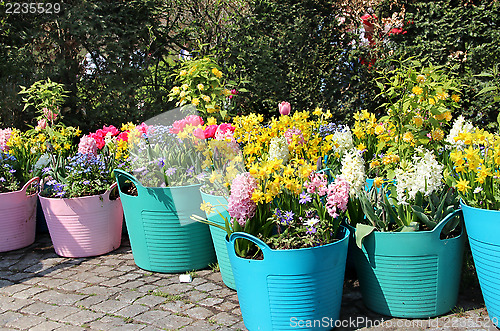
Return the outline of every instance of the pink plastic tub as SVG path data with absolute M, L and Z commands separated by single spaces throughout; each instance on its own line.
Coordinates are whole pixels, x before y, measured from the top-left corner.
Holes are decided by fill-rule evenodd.
M 77 198 L 48 198 L 40 196 L 40 200 L 55 251 L 59 255 L 65 257 L 84 257 L 102 255 L 117 249 L 121 245 L 121 240 L 123 217 L 123 212 L 120 199 L 110 200 L 109 196 L 111 191 L 116 185 L 116 182 L 108 191 L 101 195 L 97 195 Z
M 19 249 L 30 245 L 35 241 L 36 223 L 36 208 L 37 194 L 27 195 L 26 192 L 27 188 L 34 183 L 38 183 L 39 178 L 35 177 L 26 183 L 21 190 L 4 193 L 0 193 L 0 252 L 4 252 Z

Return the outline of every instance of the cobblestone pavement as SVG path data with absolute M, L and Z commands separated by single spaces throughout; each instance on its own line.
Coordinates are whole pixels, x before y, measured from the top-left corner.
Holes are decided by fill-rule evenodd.
M 179 275 L 153 273 L 140 269 L 134 263 L 130 246 L 125 235 L 120 249 L 103 256 L 88 258 L 62 258 L 55 254 L 48 234 L 38 234 L 36 242 L 27 248 L 0 254 L 0 330 L 180 330 L 246 330 L 242 320 L 236 292 L 229 289 L 222 283 L 220 273 L 209 268 L 192 273 L 193 279 L 192 283 L 179 283 Z M 357 284 L 348 273 L 342 302 L 341 317 L 345 324 L 340 330 L 366 329 L 377 330 L 415 329 L 455 330 L 472 329 L 495 329 L 487 320 L 484 305 L 477 295 L 461 296 L 455 311 L 443 317 L 427 320 L 392 319 L 369 312 L 363 305 Z

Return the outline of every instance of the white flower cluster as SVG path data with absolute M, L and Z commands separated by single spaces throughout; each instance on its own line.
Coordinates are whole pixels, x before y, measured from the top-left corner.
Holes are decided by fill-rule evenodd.
M 333 134 L 332 141 L 336 147 L 333 149 L 341 155 L 345 152 L 352 149 L 354 147 L 353 143 L 352 134 L 350 129 L 347 125 L 343 127 L 342 128 L 342 129 L 337 131 Z
M 474 128 L 472 124 L 470 122 L 466 121 L 462 115 L 460 115 L 454 122 L 449 134 L 446 139 L 446 141 L 450 144 L 455 147 L 465 145 L 460 141 L 456 142 L 453 138 L 458 137 L 459 133 L 472 132 L 473 132 Z
M 365 168 L 363 159 L 359 150 L 355 149 L 351 149 L 347 152 L 346 152 L 342 159 L 342 163 L 341 174 L 349 183 L 350 187 L 350 194 L 356 196 L 359 191 L 363 190 L 366 183 Z
M 437 161 L 433 153 L 430 151 L 418 148 L 412 162 L 405 169 L 399 168 L 395 170 L 396 178 L 396 190 L 399 203 L 405 204 L 409 203 L 409 200 L 413 200 L 418 192 L 420 192 L 427 196 L 442 186 L 443 172 L 444 166 Z
M 270 144 L 268 160 L 277 160 L 282 159 L 284 164 L 287 162 L 290 156 L 289 150 L 288 148 L 288 144 L 285 137 L 283 136 L 281 137 L 276 137 L 272 138 Z

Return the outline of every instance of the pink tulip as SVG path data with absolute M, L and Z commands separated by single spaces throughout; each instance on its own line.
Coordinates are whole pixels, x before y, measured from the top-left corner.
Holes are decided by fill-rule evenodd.
M 279 111 L 281 115 L 288 115 L 290 114 L 291 106 L 289 102 L 286 102 L 284 101 L 279 104 Z

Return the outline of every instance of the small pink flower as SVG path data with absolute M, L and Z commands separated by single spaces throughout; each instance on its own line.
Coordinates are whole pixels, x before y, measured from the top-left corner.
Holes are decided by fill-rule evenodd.
M 46 107 L 42 109 L 44 114 L 47 119 L 52 121 L 56 119 L 58 115 L 58 113 L 54 112 Z
M 127 131 L 123 132 L 122 132 L 118 135 L 117 140 L 118 141 L 123 141 L 128 142 L 128 136 L 129 132 Z
M 47 126 L 47 120 L 43 118 L 39 120 L 37 124 L 36 129 L 41 130 L 45 129 Z
M 236 89 L 232 89 L 231 92 L 232 95 L 236 95 L 238 93 Z
M 325 174 L 317 173 L 312 173 L 304 184 L 304 186 L 306 189 L 308 193 L 312 194 L 317 193 L 321 196 L 323 196 L 328 193 L 327 192 L 327 181 L 326 176 Z
M 339 209 L 344 212 L 347 210 L 347 206 L 349 198 L 349 192 L 350 188 L 349 184 L 343 177 L 339 176 L 335 180 L 334 182 L 329 184 L 327 188 L 327 194 L 325 206 L 326 206 L 328 214 L 333 218 L 336 218 L 339 214 L 338 215 Z
M 141 125 L 136 126 L 136 129 L 140 132 L 144 134 L 148 134 L 148 132 L 150 128 L 148 125 L 143 122 L 143 123 L 139 124 Z
M 286 102 L 284 101 L 279 104 L 279 111 L 281 115 L 288 115 L 290 114 L 291 106 L 289 102 Z

